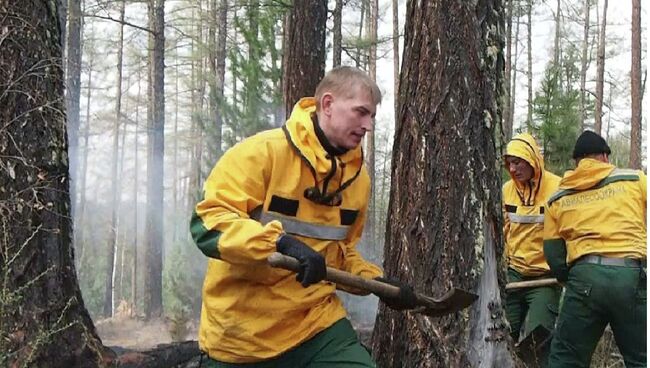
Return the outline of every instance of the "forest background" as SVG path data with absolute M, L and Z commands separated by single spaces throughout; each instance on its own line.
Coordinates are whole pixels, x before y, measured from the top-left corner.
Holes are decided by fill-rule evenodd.
M 221 153 L 246 136 L 284 123 L 283 82 L 284 29 L 289 5 L 280 0 L 168 0 L 164 2 L 164 84 L 154 91 L 154 44 L 149 30 L 154 26 L 150 13 L 156 9 L 141 1 L 115 1 L 69 0 L 62 16 L 66 26 L 66 70 L 75 251 L 78 275 L 86 307 L 96 322 L 125 312 L 138 318 L 166 317 L 180 334 L 198 318 L 206 260 L 188 235 L 189 219 L 205 178 Z M 584 129 L 599 130 L 613 148 L 612 161 L 620 167 L 646 168 L 647 120 L 633 101 L 634 91 L 644 92 L 647 72 L 647 26 L 641 24 L 641 88 L 631 88 L 632 50 L 632 5 L 627 2 L 510 0 L 507 6 L 506 98 L 502 102 L 504 127 L 497 132 L 499 150 L 513 133 L 528 131 L 534 134 L 543 148 L 548 169 L 558 174 L 571 167 L 570 153 L 578 133 Z M 401 52 L 405 2 L 361 0 L 329 2 L 326 36 L 326 69 L 339 64 L 357 66 L 370 72 L 385 94 L 377 115 L 373 143 L 367 146 L 375 179 L 371 216 L 359 249 L 372 261 L 382 265 L 387 216 L 395 113 L 395 98 Z M 355 323 L 372 327 L 378 302 L 375 297 L 345 297 L 348 309 Z M 152 104 L 155 93 L 164 95 L 163 107 Z M 641 7 L 641 19 L 647 19 L 645 9 Z M 152 195 L 163 201 L 150 201 Z

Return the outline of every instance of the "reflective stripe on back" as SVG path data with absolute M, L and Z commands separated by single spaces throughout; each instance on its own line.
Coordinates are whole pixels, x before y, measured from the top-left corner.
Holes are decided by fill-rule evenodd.
M 526 224 L 543 223 L 544 221 L 544 215 L 520 215 L 512 213 L 507 213 L 507 214 L 509 218 L 512 223 L 522 223 Z

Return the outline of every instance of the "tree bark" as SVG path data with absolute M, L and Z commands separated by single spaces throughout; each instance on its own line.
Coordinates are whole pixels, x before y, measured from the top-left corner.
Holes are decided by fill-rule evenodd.
M 506 138 L 506 141 L 508 141 L 512 138 L 514 129 L 514 113 L 516 102 L 516 97 L 518 68 L 517 68 L 519 59 L 518 58 L 518 53 L 520 25 L 520 11 L 518 11 L 517 16 L 515 32 L 514 38 L 515 42 L 514 59 L 514 68 L 512 68 L 512 80 L 510 84 L 510 97 L 508 113 L 505 117 L 507 121 L 506 126 L 508 130 L 509 134 Z
M 81 43 L 82 25 L 81 0 L 68 0 L 68 18 L 69 24 L 67 32 L 67 40 L 66 44 L 67 50 L 66 69 L 66 107 L 68 123 L 68 141 L 70 180 L 71 214 L 74 220 L 76 207 L 78 172 L 79 150 L 80 102 L 80 89 L 82 50 Z
M 317 85 L 324 76 L 325 62 L 325 40 L 327 16 L 327 1 L 321 0 L 295 0 L 291 9 L 286 26 L 286 40 L 283 61 L 283 94 L 286 116 L 290 114 L 296 102 L 301 98 L 307 96 L 313 96 Z
M 113 353 L 102 346 L 84 304 L 75 271 L 70 212 L 69 184 L 61 29 L 58 17 L 58 2 L 6 0 L 0 3 L 0 27 L 3 31 L 0 60 L 0 127 L 0 169 L 0 193 L 0 275 L 0 366 L 17 367 L 94 367 L 112 359 Z
M 602 115 L 604 83 L 605 50 L 606 40 L 607 8 L 608 4 L 608 0 L 604 0 L 602 21 L 600 31 L 599 41 L 597 55 L 597 64 L 596 87 L 595 116 L 595 122 L 594 131 L 599 134 L 601 134 L 602 128 Z
M 162 287 L 163 209 L 163 203 L 164 189 L 163 185 L 164 173 L 163 167 L 164 149 L 164 125 L 165 121 L 164 110 L 164 0 L 150 0 L 150 14 L 153 32 L 153 45 L 151 63 L 151 91 L 152 124 L 148 131 L 147 183 L 146 234 L 144 256 L 146 260 L 144 274 L 144 312 L 146 318 L 154 318 L 162 316 Z
M 579 127 L 580 132 L 584 131 L 585 123 L 587 119 L 586 102 L 586 79 L 588 60 L 588 51 L 590 20 L 590 0 L 584 0 L 583 10 L 584 16 L 583 39 L 582 47 L 580 81 L 580 129 Z
M 505 96 L 503 104 L 503 117 L 502 122 L 503 130 L 502 128 L 503 135 L 502 139 L 504 142 L 508 142 L 512 136 L 512 125 L 509 120 L 511 106 L 510 105 L 510 101 L 512 90 L 511 86 L 512 64 L 512 45 L 513 41 L 512 36 L 512 23 L 514 7 L 513 3 L 516 0 L 507 0 L 506 27 L 506 44 L 505 67 L 504 79 L 505 91 Z M 518 42 L 515 38 L 514 43 Z
M 642 147 L 641 126 L 642 120 L 641 99 L 641 5 L 640 0 L 632 0 L 632 34 L 631 57 L 631 122 L 630 153 L 629 166 L 634 169 L 641 169 L 641 153 Z
M 343 0 L 335 0 L 335 8 L 333 12 L 333 44 L 332 48 L 333 52 L 333 67 L 337 67 L 341 65 L 342 43 L 342 14 Z
M 393 43 L 393 78 L 394 84 L 394 120 L 396 125 L 398 114 L 398 108 L 399 82 L 400 60 L 399 28 L 399 24 L 398 9 L 399 5 L 398 0 L 392 0 L 392 22 L 393 30 L 392 28 Z
M 366 161 L 368 173 L 370 178 L 371 186 L 370 198 L 366 223 L 366 235 L 367 242 L 372 250 L 372 254 L 378 254 L 380 249 L 376 249 L 376 198 L 375 191 L 376 187 L 375 178 L 375 168 L 376 164 L 375 153 L 375 129 L 365 134 Z M 377 35 L 378 13 L 378 0 L 370 0 L 369 5 L 370 7 L 368 23 L 368 38 L 370 45 L 368 59 L 368 73 L 371 79 L 376 81 L 377 58 Z
M 527 13 L 527 60 L 528 64 L 527 73 L 528 82 L 527 91 L 528 91 L 527 116 L 526 126 L 528 132 L 532 132 L 533 128 L 533 96 L 532 73 L 532 14 L 533 0 L 528 0 Z
M 384 269 L 386 274 L 406 281 L 423 294 L 441 295 L 453 286 L 476 292 L 480 298 L 466 311 L 435 319 L 413 313 L 393 312 L 381 303 L 373 335 L 373 352 L 380 367 L 512 367 L 513 361 L 508 349 L 508 335 L 502 303 L 504 288 L 504 268 L 501 262 L 503 249 L 500 187 L 494 136 L 495 124 L 501 120 L 499 104 L 503 74 L 503 9 L 499 0 L 480 0 L 475 3 L 458 0 L 443 0 L 431 3 L 410 2 L 406 13 L 405 46 L 401 77 L 400 112 L 393 153 L 391 192 L 385 251 Z
M 118 204 L 119 200 L 118 195 L 120 191 L 119 186 L 118 166 L 119 136 L 122 108 L 121 109 L 122 98 L 123 47 L 124 31 L 125 1 L 122 0 L 120 4 L 120 19 L 118 37 L 117 64 L 115 112 L 115 121 L 113 127 L 113 141 L 112 150 L 111 173 L 110 179 L 111 185 L 111 221 L 109 224 L 109 234 L 106 246 L 107 256 L 105 266 L 105 274 L 103 316 L 108 317 L 112 317 L 115 305 L 114 294 L 114 284 L 116 264 L 116 254 L 118 231 Z

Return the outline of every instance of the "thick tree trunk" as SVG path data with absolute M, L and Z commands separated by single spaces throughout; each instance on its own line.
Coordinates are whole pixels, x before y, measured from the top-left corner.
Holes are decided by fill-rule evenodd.
M 81 43 L 82 25 L 81 0 L 68 0 L 68 18 L 69 24 L 67 33 L 66 86 L 66 106 L 68 125 L 68 142 L 70 181 L 71 213 L 74 220 L 77 193 L 79 150 L 80 102 L 80 88 L 82 50 Z
M 600 31 L 599 41 L 597 55 L 597 64 L 596 87 L 595 116 L 595 122 L 594 131 L 599 134 L 601 134 L 602 126 L 602 112 L 604 92 L 604 76 L 605 56 L 606 34 L 607 14 L 608 0 L 604 0 L 602 21 Z
M 642 114 L 641 105 L 641 15 L 641 5 L 640 0 L 632 0 L 632 34 L 631 57 L 631 125 L 630 152 L 629 167 L 636 169 L 641 169 L 641 151 L 642 147 L 641 130 L 641 118 Z
M 307 96 L 313 96 L 317 84 L 324 77 L 325 61 L 325 39 L 327 16 L 327 1 L 321 0 L 295 0 L 287 20 L 285 32 L 286 38 L 283 60 L 283 94 L 285 109 L 288 117 L 298 99 Z
M 71 238 L 70 202 L 65 111 L 63 92 L 64 86 L 61 34 L 56 2 L 6 0 L 0 3 L 0 27 L 3 31 L 0 59 L 0 123 L 0 168 L 0 193 L 0 272 L 3 276 L 0 282 L 0 367 L 94 367 L 111 358 L 112 353 L 103 347 L 84 305 L 76 276 Z
M 435 319 L 412 313 L 394 312 L 381 304 L 373 336 L 373 352 L 380 367 L 511 367 L 513 363 L 508 348 L 508 335 L 502 303 L 504 272 L 501 264 L 502 242 L 501 195 L 493 128 L 501 118 L 499 104 L 504 64 L 503 53 L 503 11 L 500 0 L 479 0 L 476 4 L 460 0 L 444 0 L 431 3 L 410 2 L 407 9 L 405 33 L 405 49 L 401 77 L 400 112 L 393 153 L 391 193 L 384 266 L 385 274 L 407 281 L 422 293 L 438 296 L 455 286 L 479 293 L 479 299 L 466 311 Z
M 590 20 L 590 0 L 584 0 L 583 10 L 584 16 L 583 37 L 581 61 L 580 88 L 580 132 L 584 131 L 585 123 L 587 119 L 586 104 L 586 79 L 588 60 L 588 51 Z
M 164 186 L 163 188 L 164 128 L 165 117 L 164 112 L 164 0 L 151 0 L 151 7 L 150 16 L 152 16 L 153 44 L 151 63 L 151 91 L 152 124 L 148 132 L 147 183 L 147 198 L 145 239 L 145 251 L 146 267 L 144 271 L 144 313 L 147 318 L 158 317 L 162 315 L 162 287 L 163 207 Z

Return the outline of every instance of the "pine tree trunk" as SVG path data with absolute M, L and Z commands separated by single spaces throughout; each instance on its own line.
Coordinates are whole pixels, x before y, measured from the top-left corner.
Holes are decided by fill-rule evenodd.
M 376 245 L 376 196 L 375 191 L 376 187 L 375 178 L 375 129 L 366 133 L 365 138 L 365 151 L 367 168 L 371 183 L 371 191 L 365 230 L 365 235 L 367 242 L 372 250 L 372 254 L 378 254 L 380 249 L 375 249 Z M 368 60 L 368 73 L 371 79 L 376 80 L 377 58 L 377 35 L 378 13 L 378 0 L 370 0 L 369 5 L 370 5 L 368 23 L 368 38 L 370 45 Z
M 115 121 L 113 127 L 113 141 L 112 150 L 111 173 L 110 177 L 112 198 L 111 203 L 111 221 L 109 225 L 109 235 L 106 247 L 107 254 L 105 268 L 104 300 L 103 307 L 103 314 L 106 318 L 113 316 L 114 310 L 114 276 L 116 262 L 115 258 L 117 245 L 118 222 L 118 196 L 119 188 L 118 169 L 119 133 L 122 111 L 121 107 L 122 99 L 123 46 L 124 32 L 125 1 L 122 0 L 120 4 L 120 19 L 118 37 L 117 64 L 116 89 L 115 116 Z
M 133 250 L 131 266 L 131 301 L 133 314 L 137 316 L 138 300 L 137 288 L 138 280 L 138 249 L 139 229 L 138 212 L 139 204 L 138 200 L 139 178 L 139 156 L 139 138 L 140 110 L 139 108 L 142 102 L 141 95 L 141 72 L 142 68 L 138 62 L 138 88 L 135 111 L 134 153 L 134 184 L 133 188 L 134 204 L 134 214 L 133 221 L 134 227 Z
M 162 220 L 164 187 L 163 189 L 164 127 L 165 120 L 164 111 L 164 0 L 150 0 L 150 14 L 153 33 L 153 45 L 151 63 L 151 89 L 152 124 L 148 132 L 147 183 L 147 199 L 145 237 L 145 245 L 144 296 L 143 294 L 145 318 L 154 318 L 162 316 L 162 267 L 163 235 Z
M 393 57 L 393 63 L 394 105 L 394 120 L 396 125 L 398 114 L 398 106 L 399 84 L 400 49 L 399 48 L 399 26 L 398 7 L 399 5 L 398 0 L 392 0 L 392 15 Z
M 586 102 L 586 79 L 588 59 L 588 49 L 590 21 L 590 0 L 584 0 L 583 12 L 584 14 L 583 41 L 582 46 L 580 88 L 580 132 L 584 131 L 585 123 L 587 119 Z
M 602 21 L 600 31 L 599 42 L 597 54 L 597 64 L 596 87 L 595 116 L 595 122 L 594 131 L 599 134 L 601 134 L 602 128 L 602 110 L 603 105 L 604 77 L 605 55 L 606 35 L 607 13 L 608 0 L 604 0 Z
M 506 142 L 509 141 L 512 136 L 512 128 L 513 128 L 508 119 L 510 115 L 510 101 L 512 90 L 511 86 L 512 64 L 512 25 L 513 11 L 514 7 L 512 3 L 516 0 L 507 0 L 506 27 L 506 44 L 505 67 L 504 81 L 505 89 L 505 96 L 503 106 L 503 135 L 502 139 Z M 517 41 L 515 38 L 515 44 Z
M 532 14 L 533 0 L 528 0 L 527 13 L 527 59 L 528 63 L 527 74 L 528 81 L 527 92 L 528 90 L 527 117 L 526 126 L 528 132 L 532 132 L 533 128 L 533 96 L 532 73 Z
M 469 310 L 440 318 L 429 318 L 411 313 L 395 312 L 381 304 L 373 335 L 373 352 L 380 367 L 511 367 L 513 363 L 508 348 L 508 335 L 502 303 L 504 272 L 500 262 L 503 250 L 500 187 L 494 136 L 494 124 L 500 121 L 498 102 L 501 96 L 503 60 L 503 11 L 500 1 L 484 0 L 472 3 L 461 0 L 442 0 L 431 3 L 410 2 L 406 13 L 405 46 L 401 78 L 400 112 L 393 153 L 391 193 L 384 266 L 385 274 L 404 280 L 424 294 L 439 296 L 453 286 L 476 292 L 480 297 Z
M 86 181 L 88 168 L 87 166 L 89 150 L 90 122 L 90 109 L 92 97 L 92 88 L 93 90 L 92 80 L 94 64 L 94 54 L 91 53 L 88 62 L 88 80 L 86 102 L 86 111 L 83 138 L 83 145 L 84 149 L 82 158 L 79 183 L 77 189 L 80 193 L 79 198 L 79 209 L 76 223 L 77 229 L 74 234 L 74 243 L 77 256 L 76 263 L 80 274 L 85 270 L 81 267 L 84 259 L 85 241 L 85 231 L 87 202 L 86 197 L 87 193 L 86 188 Z
M 81 42 L 82 26 L 81 0 L 68 0 L 68 9 L 69 13 L 68 18 L 69 24 L 67 32 L 67 40 L 66 45 L 67 49 L 66 72 L 66 108 L 68 123 L 68 145 L 69 157 L 70 179 L 71 214 L 74 220 L 76 207 L 78 171 L 79 149 L 80 104 L 80 84 L 82 52 Z
M 553 60 L 555 67 L 560 67 L 561 42 L 561 0 L 557 0 L 556 8 L 555 21 L 555 27 L 554 50 L 554 60 Z
M 0 3 L 0 27 L 3 31 L 0 59 L 0 123 L 0 145 L 2 173 L 0 177 L 0 268 L 0 367 L 96 367 L 103 361 L 112 359 L 113 354 L 102 346 L 84 304 L 75 271 L 70 207 L 67 141 L 64 98 L 64 84 L 61 30 L 59 24 L 57 2 L 46 2 L 7 0 Z
M 219 34 L 219 41 L 217 39 L 217 30 L 220 10 L 216 0 L 211 0 L 210 6 L 208 34 L 208 64 L 210 68 L 210 72 L 208 80 L 209 86 L 209 99 L 208 103 L 210 122 L 212 140 L 210 154 L 210 162 L 216 162 L 221 155 L 222 118 L 220 112 L 220 101 L 223 97 L 223 76 L 220 75 L 221 71 L 218 67 L 219 42 L 221 42 L 222 33 L 221 28 Z M 217 84 L 221 80 L 221 87 Z M 225 54 L 220 56 L 225 58 Z
M 333 12 L 333 44 L 332 48 L 333 54 L 333 67 L 337 67 L 341 65 L 342 43 L 342 16 L 343 0 L 335 0 L 335 8 Z
M 517 68 L 519 59 L 518 57 L 518 53 L 520 26 L 520 11 L 517 11 L 516 25 L 514 39 L 515 43 L 514 54 L 515 55 L 514 60 L 512 71 L 512 80 L 510 84 L 510 96 L 508 114 L 505 118 L 507 121 L 506 126 L 509 132 L 509 136 L 506 137 L 506 141 L 508 141 L 512 138 L 514 129 L 514 113 L 516 101 L 516 97 L 518 68 Z
M 358 33 L 357 44 L 355 58 L 355 66 L 358 68 L 363 69 L 367 68 L 365 62 L 363 61 L 364 57 L 362 51 L 361 44 L 363 33 L 364 25 L 364 21 L 366 18 L 366 3 L 370 0 L 360 0 L 361 3 L 360 12 L 359 28 Z
M 640 0 L 632 0 L 632 24 L 631 67 L 631 123 L 630 152 L 629 167 L 636 169 L 642 169 L 641 160 L 642 141 L 641 134 L 641 118 L 642 114 L 641 105 L 641 14 L 641 5 Z
M 317 85 L 324 75 L 325 63 L 325 40 L 327 16 L 327 0 L 294 0 L 286 25 L 286 41 L 283 59 L 283 96 L 286 114 L 290 114 L 296 102 L 301 98 L 307 96 L 313 96 Z

